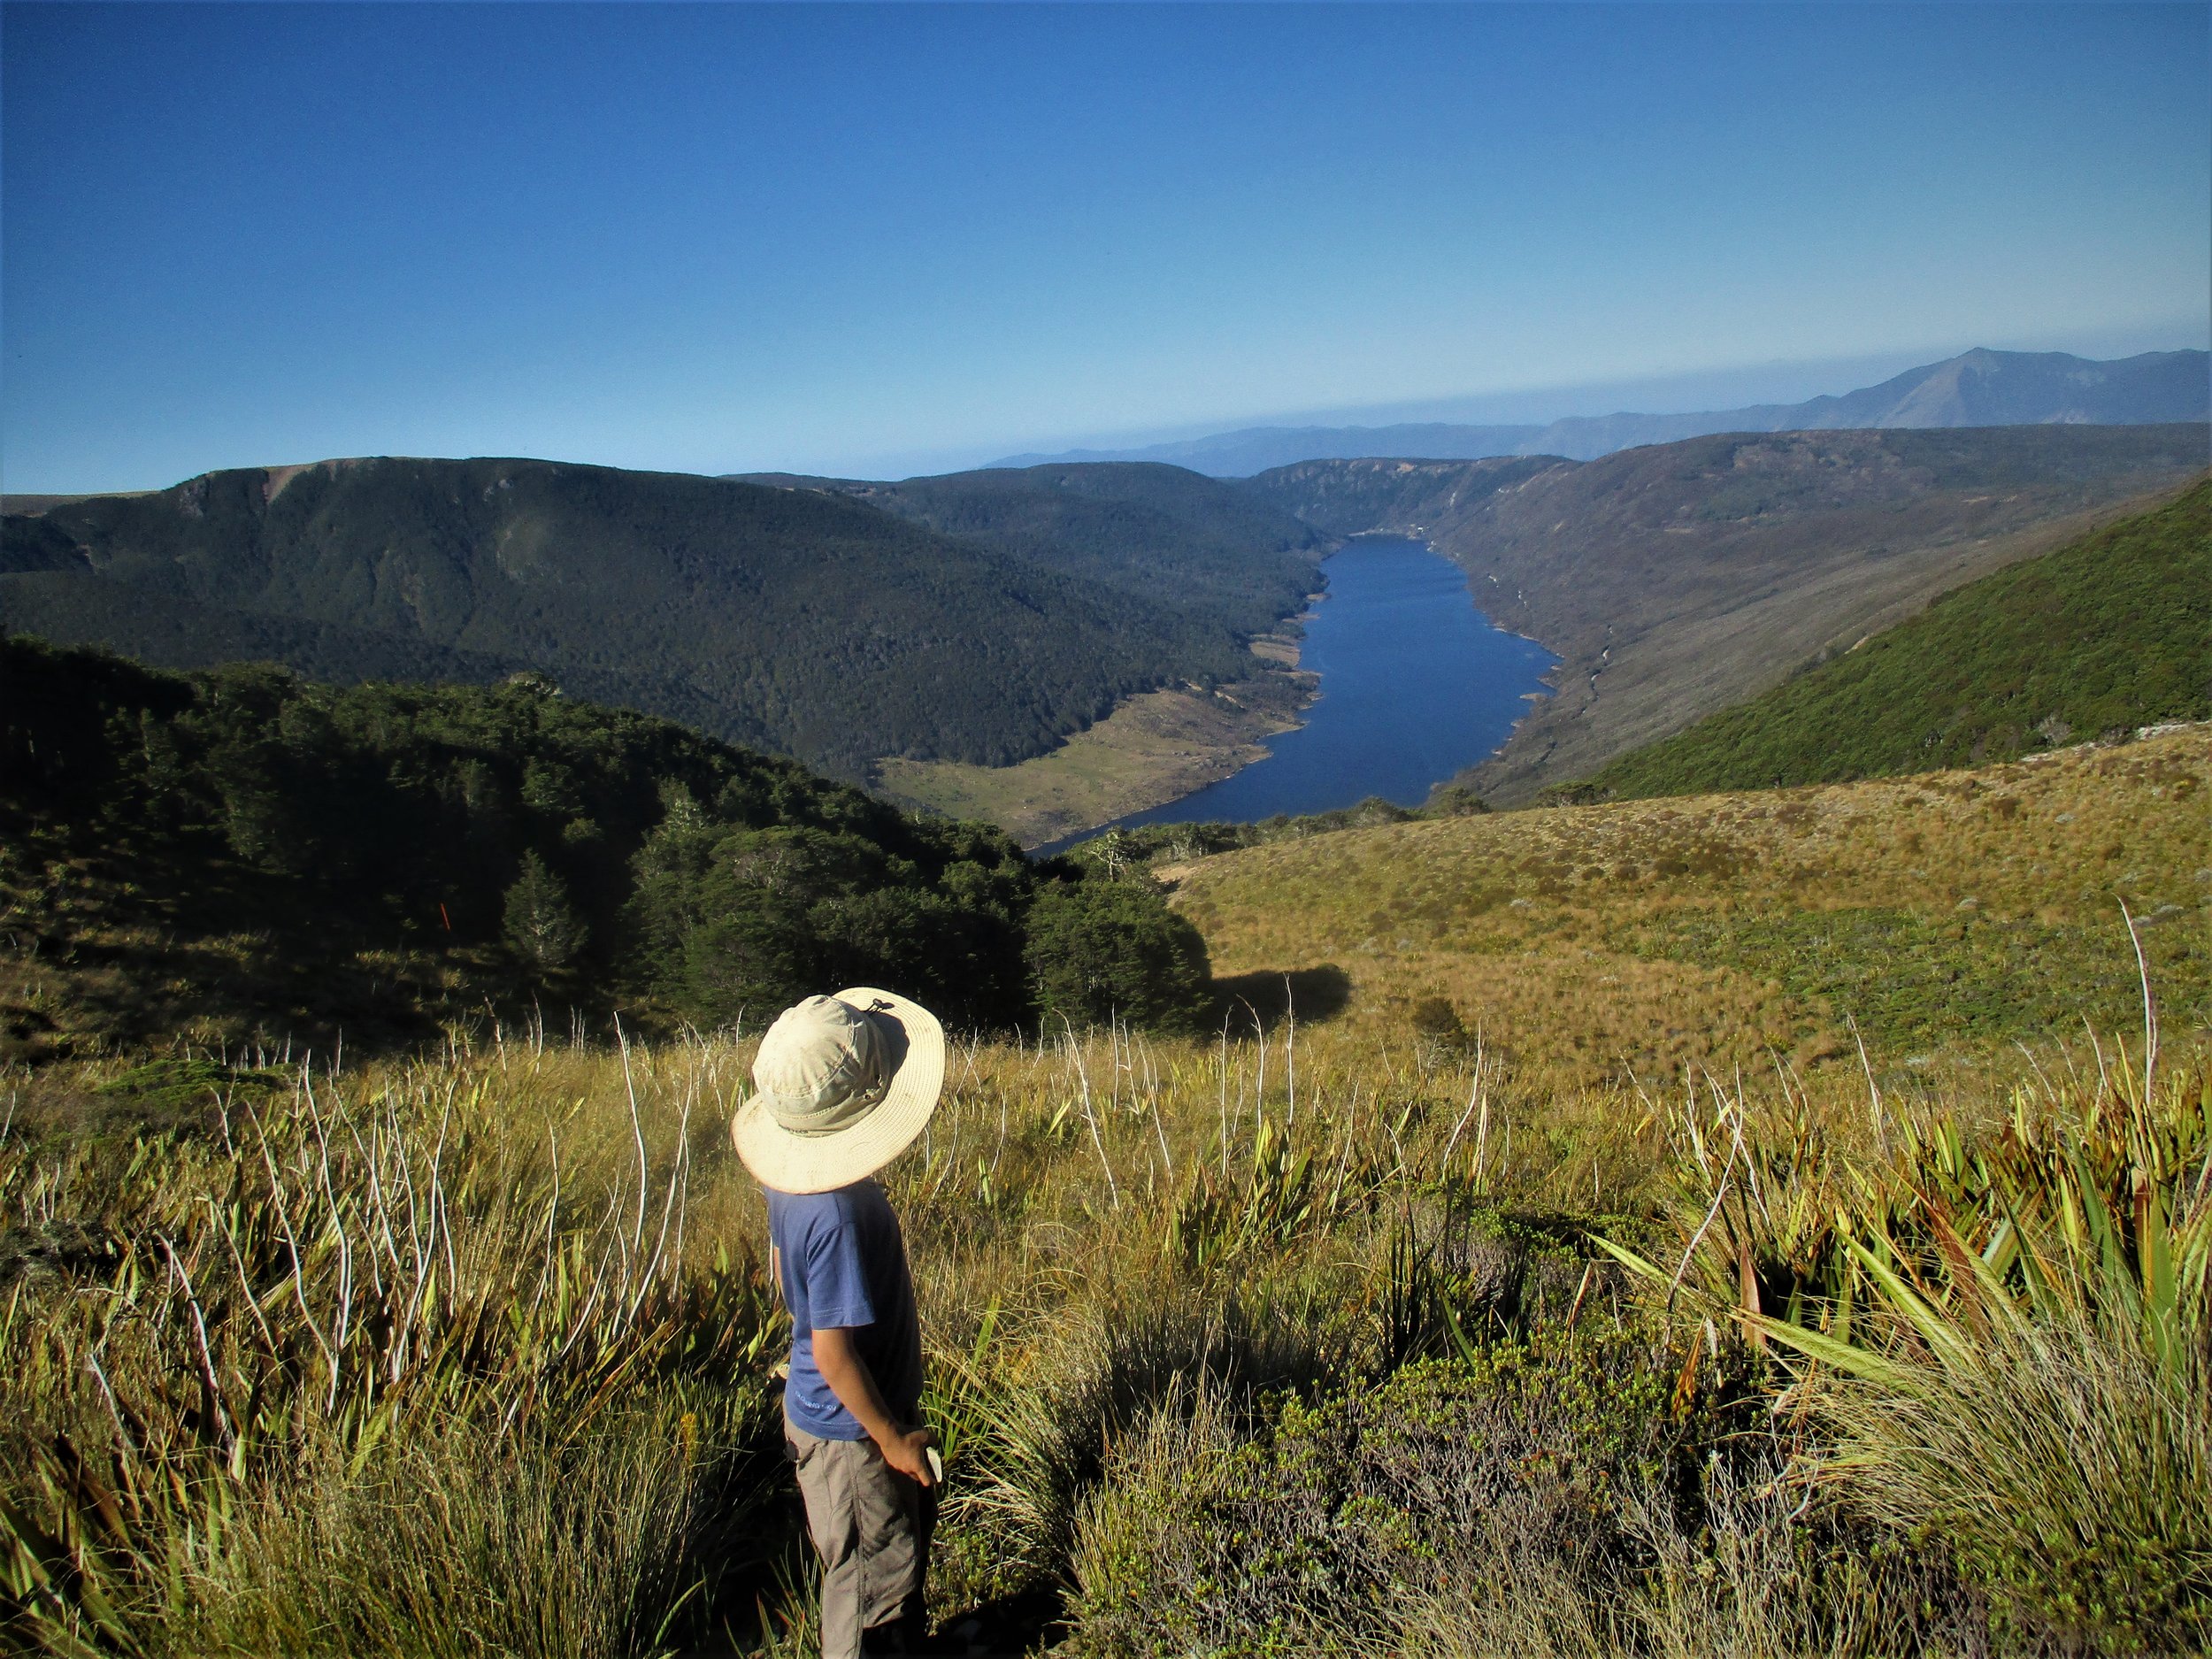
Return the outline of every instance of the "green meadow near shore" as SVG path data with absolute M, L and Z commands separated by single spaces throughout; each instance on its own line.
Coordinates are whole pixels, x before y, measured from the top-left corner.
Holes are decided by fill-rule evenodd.
M 1252 846 L 1164 872 L 1211 956 L 1208 1008 L 1196 1031 L 1069 1018 L 961 1039 L 928 1136 L 886 1177 L 913 1255 L 948 1481 L 931 1601 L 954 1651 L 1131 1655 L 2182 1655 L 2212 1640 L 2212 1080 L 2203 857 L 2212 741 L 2201 729 L 1990 769 L 1806 790 L 1433 818 Z M 786 1336 L 763 1271 L 764 1214 L 726 1138 L 761 1016 L 655 1036 L 549 1016 L 457 1015 L 430 1049 L 176 1043 L 81 1048 L 12 1072 L 0 1136 L 0 1611 L 11 1644 L 59 1655 L 810 1653 L 808 1559 L 779 1444 L 773 1369 Z M 12 949 L 59 925 L 13 910 Z M 1156 891 L 1129 866 L 1083 878 Z M 49 995 L 94 964 L 53 962 Z

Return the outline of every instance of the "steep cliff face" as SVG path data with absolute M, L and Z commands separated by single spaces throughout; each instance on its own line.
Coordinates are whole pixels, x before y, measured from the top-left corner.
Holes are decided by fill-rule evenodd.
M 1385 528 L 1421 534 L 1467 571 L 1477 604 L 1495 619 L 1561 652 L 1557 696 L 1535 709 L 1502 753 L 1474 773 L 1475 786 L 1502 802 L 1518 801 L 1777 683 L 1795 667 L 1901 618 L 1958 583 L 2049 548 L 2196 476 L 2207 465 L 2207 428 L 2180 425 L 2147 427 L 2051 426 L 1728 434 L 1626 450 L 1586 464 L 1541 457 L 1459 463 L 1369 461 L 1308 463 L 1259 476 L 1247 487 L 1339 535 Z

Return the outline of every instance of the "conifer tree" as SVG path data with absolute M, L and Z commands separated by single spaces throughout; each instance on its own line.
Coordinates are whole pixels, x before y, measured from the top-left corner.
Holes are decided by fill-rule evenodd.
M 520 875 L 505 893 L 503 912 L 504 935 L 510 949 L 526 969 L 541 979 L 571 963 L 589 934 L 571 903 L 565 885 L 535 850 L 525 851 Z

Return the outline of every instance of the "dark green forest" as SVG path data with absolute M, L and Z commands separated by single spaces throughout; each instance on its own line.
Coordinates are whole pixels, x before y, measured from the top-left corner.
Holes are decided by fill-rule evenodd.
M 1940 598 L 1919 616 L 1870 639 L 1753 700 L 1624 757 L 1570 790 L 1578 798 L 1621 798 L 1835 781 L 1996 762 L 2156 722 L 2212 717 L 2212 480 L 2206 480 L 2160 509 L 2118 522 L 2056 551 L 1996 572 Z
M 526 673 L 490 687 L 316 684 L 274 665 L 234 665 L 184 675 L 19 638 L 0 644 L 0 902 L 28 977 L 6 992 L 11 1041 L 19 1048 L 206 1024 L 234 1034 L 417 1037 L 470 1011 L 623 1010 L 648 1026 L 757 1020 L 807 992 L 867 981 L 917 996 L 957 1028 L 1007 1029 L 1058 1017 L 1180 1025 L 1196 1017 L 1206 987 L 1203 946 L 1143 877 L 1118 879 L 1067 860 L 1033 864 L 995 828 L 905 814 L 852 787 L 649 716 L 576 702 Z M 97 1006 L 104 967 L 127 981 L 120 1003 Z M 165 1004 L 164 985 L 193 1005 Z
M 1234 487 L 1174 466 L 1148 464 L 1090 464 L 982 470 L 888 483 L 787 478 L 776 480 L 850 495 L 913 522 L 1149 602 L 1171 595 L 1179 612 L 1243 638 L 1266 632 L 1297 610 L 1317 584 L 1316 566 L 1330 548 L 1326 536 L 1294 517 Z
M 1320 549 L 1312 531 L 1224 485 L 1166 467 L 1097 468 L 1086 495 L 1029 488 L 993 511 L 945 511 L 962 534 L 834 491 L 530 461 L 385 459 L 211 473 L 154 495 L 85 500 L 7 518 L 0 546 L 0 628 L 111 649 L 168 667 L 273 659 L 323 680 L 437 680 L 488 684 L 525 667 L 551 675 L 570 695 L 641 710 L 861 782 L 884 756 L 1003 764 L 1042 752 L 1103 716 L 1124 696 L 1186 680 L 1210 686 L 1257 672 L 1246 642 L 1299 607 Z

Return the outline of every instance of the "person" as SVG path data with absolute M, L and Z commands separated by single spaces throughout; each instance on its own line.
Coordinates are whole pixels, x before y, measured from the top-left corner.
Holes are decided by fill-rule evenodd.
M 875 1175 L 911 1145 L 934 1110 L 943 1083 L 944 1046 L 941 1024 L 918 1004 L 885 991 L 861 987 L 808 998 L 783 1012 L 764 1035 L 752 1070 L 756 1089 L 733 1116 L 731 1133 L 741 1157 L 766 1194 L 771 1236 L 771 1269 L 793 1322 L 784 1403 L 786 1438 L 821 1568 L 821 1659 L 926 1650 L 924 1592 L 938 1479 L 932 1434 L 918 1421 L 924 1371 L 910 1275 L 898 1221 Z

